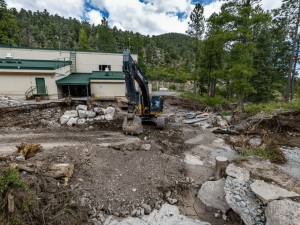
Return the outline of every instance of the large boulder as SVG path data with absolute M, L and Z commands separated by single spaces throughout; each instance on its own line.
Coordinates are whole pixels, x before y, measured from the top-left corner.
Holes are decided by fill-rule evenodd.
M 96 116 L 96 112 L 95 112 L 91 110 L 92 111 L 86 111 L 87 117 L 90 118 L 94 118 Z
M 69 121 L 70 117 L 71 116 L 65 115 L 64 115 L 60 117 L 60 122 L 62 125 L 67 123 Z
M 67 121 L 67 125 L 72 126 L 72 125 L 77 123 L 78 118 L 70 118 L 68 122 Z
M 87 111 L 87 106 L 85 105 L 78 105 L 76 108 L 76 110 L 82 110 Z
M 81 118 L 80 117 L 77 121 L 77 125 L 78 124 L 80 125 L 85 124 L 86 120 L 87 119 Z
M 104 116 L 107 121 L 113 120 L 113 116 L 111 114 L 107 114 Z
M 82 110 L 78 110 L 78 114 L 80 118 L 87 118 L 88 115 L 87 115 L 86 111 Z
M 271 201 L 274 200 L 282 198 L 292 197 L 296 197 L 300 196 L 300 195 L 294 192 L 285 190 L 286 189 L 281 188 L 271 184 L 265 183 L 264 181 L 260 180 L 256 180 L 255 182 L 251 184 L 251 188 L 255 195 L 262 200 L 264 204 L 266 204 Z
M 300 203 L 294 202 L 290 200 L 286 199 L 282 200 L 277 200 L 270 202 L 266 208 L 265 212 L 266 220 L 267 220 L 266 225 L 299 225 L 300 223 Z
M 224 212 L 229 211 L 230 207 L 226 201 L 225 197 L 226 195 L 224 189 L 225 184 L 225 180 L 224 178 L 217 181 L 208 181 L 204 183 L 198 193 L 198 197 L 205 205 L 216 208 Z
M 250 178 L 250 173 L 246 170 L 242 168 L 238 167 L 233 164 L 229 164 L 225 171 L 228 176 L 229 174 L 229 176 L 237 178 L 239 180 L 244 181 L 248 181 Z
M 142 144 L 141 140 L 139 138 L 135 137 L 136 138 L 127 138 L 127 139 L 123 141 L 110 143 L 109 147 L 119 150 L 121 149 L 128 150 L 139 150 Z
M 239 215 L 246 225 L 252 225 L 259 224 L 263 223 L 265 219 L 263 214 L 263 210 L 262 203 L 256 197 L 251 190 L 250 187 L 249 181 L 242 181 L 236 178 L 231 177 L 227 176 L 224 189 L 226 196 L 226 200 L 229 206 Z
M 77 110 L 69 110 L 65 112 L 64 115 L 66 115 L 70 117 L 71 118 L 73 118 L 78 117 L 78 113 Z
M 122 220 L 118 220 L 114 218 L 111 216 L 105 220 L 104 225 L 110 225 L 114 224 L 123 225 L 156 225 L 210 225 L 210 223 L 204 222 L 201 221 L 197 219 L 197 220 L 190 219 L 183 215 L 180 215 L 178 207 L 167 204 L 164 204 L 159 211 L 155 209 L 151 214 L 144 216 L 141 218 L 136 218 L 130 217 L 130 216 Z
M 113 118 L 115 113 L 115 108 L 111 107 L 107 107 L 105 110 L 105 115 L 110 114 Z
M 104 115 L 101 115 L 96 117 L 93 119 L 97 121 L 104 120 L 105 119 Z

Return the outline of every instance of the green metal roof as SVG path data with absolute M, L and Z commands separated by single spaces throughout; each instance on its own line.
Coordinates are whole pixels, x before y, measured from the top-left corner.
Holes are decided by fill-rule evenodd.
M 90 82 L 90 80 L 125 80 L 125 78 L 123 72 L 112 72 L 98 71 L 94 71 L 91 73 L 80 73 L 72 74 L 66 77 L 56 81 L 56 84 L 59 85 L 88 85 Z
M 47 60 L 35 60 L 15 59 L 0 59 L 0 69 L 19 69 L 38 70 L 53 70 L 69 65 L 73 62 L 69 61 Z
M 90 83 L 90 79 L 91 73 L 79 73 L 75 74 L 72 74 L 66 77 L 56 81 L 56 84 L 59 85 L 88 85 Z
M 99 71 L 93 71 L 91 77 L 90 75 L 90 79 L 101 80 L 125 80 L 125 78 L 123 72 L 115 72 L 109 71 L 111 72 Z

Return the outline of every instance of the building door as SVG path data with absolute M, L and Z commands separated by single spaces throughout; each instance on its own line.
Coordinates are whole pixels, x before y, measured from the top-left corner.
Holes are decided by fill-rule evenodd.
M 36 78 L 36 82 L 37 92 L 39 94 L 45 94 L 46 92 L 45 82 L 44 78 Z

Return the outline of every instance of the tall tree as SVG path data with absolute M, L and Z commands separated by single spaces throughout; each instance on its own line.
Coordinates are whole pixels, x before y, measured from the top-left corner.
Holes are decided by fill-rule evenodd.
M 203 6 L 199 3 L 198 2 L 195 6 L 194 10 L 191 12 L 190 17 L 191 22 L 188 23 L 188 29 L 186 33 L 193 38 L 193 42 L 190 46 L 192 47 L 195 54 L 195 64 L 193 82 L 193 101 L 195 101 L 196 85 L 197 66 L 198 58 L 200 43 L 201 40 L 205 30 L 205 25 L 204 10 Z
M 79 42 L 77 48 L 77 49 L 82 50 L 91 50 L 91 48 L 89 46 L 89 40 L 84 30 L 85 29 L 81 29 L 80 31 L 79 38 Z
M 13 30 L 17 30 L 16 22 L 14 19 L 13 14 L 8 11 L 6 5 L 7 7 L 5 0 L 0 0 L 0 42 L 4 42 L 7 43 L 9 39 L 10 39 L 13 37 Z M 11 39 L 11 44 L 12 44 L 12 40 Z

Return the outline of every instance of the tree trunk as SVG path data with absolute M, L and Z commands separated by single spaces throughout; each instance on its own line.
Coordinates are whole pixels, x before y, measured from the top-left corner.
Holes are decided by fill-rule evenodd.
M 195 79 L 193 82 L 193 102 L 195 102 L 195 96 L 196 90 Z
M 208 78 L 208 84 L 207 93 L 207 97 L 211 97 L 209 96 L 210 90 L 210 75 Z
M 298 39 L 297 45 L 297 49 L 296 56 L 294 64 L 294 70 L 292 78 L 292 82 L 291 95 L 291 100 L 293 100 L 294 90 L 295 77 L 296 71 L 296 67 L 298 59 L 299 53 L 299 46 L 300 42 Z
M 228 165 L 229 165 L 229 161 L 228 159 L 224 157 L 219 156 L 217 157 L 216 158 L 216 174 L 215 176 L 216 180 L 220 180 L 221 178 L 225 176 L 225 172 Z
M 241 93 L 239 96 L 239 103 L 243 114 L 245 111 L 244 106 L 243 97 Z
M 213 96 L 211 97 L 215 97 L 216 89 L 216 87 L 217 77 L 214 78 L 213 92 Z
M 292 51 L 290 60 L 288 76 L 287 82 L 287 86 L 285 102 L 288 103 L 289 101 L 290 91 L 291 75 L 293 63 L 294 57 L 295 48 L 296 44 L 296 40 L 298 35 L 298 31 L 300 16 L 300 2 L 299 0 L 298 15 L 296 25 L 294 36 Z

